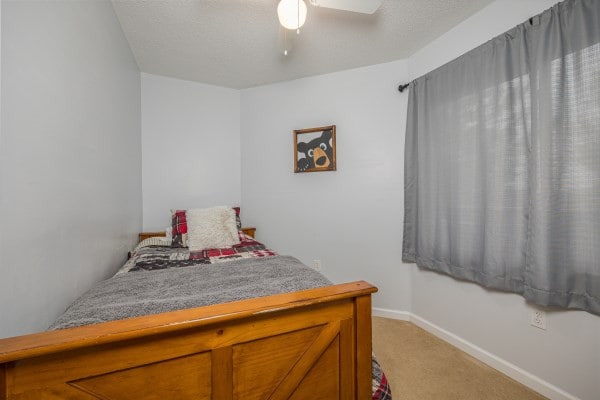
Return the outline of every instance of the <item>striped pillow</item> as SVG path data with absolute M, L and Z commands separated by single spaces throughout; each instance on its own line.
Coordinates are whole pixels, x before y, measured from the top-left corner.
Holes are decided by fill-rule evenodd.
M 141 242 L 135 247 L 134 251 L 136 251 L 141 248 L 151 246 L 171 246 L 171 241 L 166 237 L 151 237 L 146 239 Z

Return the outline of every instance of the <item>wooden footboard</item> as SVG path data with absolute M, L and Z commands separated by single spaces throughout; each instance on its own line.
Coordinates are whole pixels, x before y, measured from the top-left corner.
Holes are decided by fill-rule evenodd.
M 378 289 L 365 282 L 351 283 L 135 318 L 0 340 L 0 399 L 72 399 L 76 400 L 157 399 L 199 399 L 227 400 L 282 399 L 309 400 L 328 399 L 357 399 L 366 400 L 371 398 L 371 294 Z

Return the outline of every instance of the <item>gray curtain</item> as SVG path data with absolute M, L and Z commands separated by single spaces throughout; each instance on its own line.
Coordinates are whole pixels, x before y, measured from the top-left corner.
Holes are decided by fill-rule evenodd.
M 494 288 L 523 294 L 528 300 L 540 304 L 582 309 L 600 314 L 600 0 L 567 0 L 449 63 L 411 83 L 409 99 L 405 155 L 405 207 L 403 259 L 417 265 Z

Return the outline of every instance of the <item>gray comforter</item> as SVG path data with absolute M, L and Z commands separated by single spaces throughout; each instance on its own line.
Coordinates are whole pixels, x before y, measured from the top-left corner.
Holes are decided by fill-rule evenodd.
M 60 329 L 202 306 L 326 286 L 332 284 L 324 276 L 308 267 L 293 257 L 285 256 L 276 256 L 238 259 L 231 261 L 208 264 L 202 263 L 195 265 L 191 259 L 184 262 L 170 262 L 173 249 L 165 248 L 151 247 L 134 255 L 130 261 L 132 266 L 138 262 L 148 264 L 142 269 L 128 269 L 129 273 L 121 273 L 100 283 L 73 303 L 62 316 L 56 320 L 50 329 Z M 372 391 L 374 400 L 392 400 L 391 393 L 386 377 L 374 357 L 372 363 Z
M 307 289 L 324 286 L 332 284 L 324 276 L 309 268 L 293 257 L 285 256 L 242 259 L 225 263 L 199 265 L 182 268 L 172 268 L 150 271 L 136 271 L 115 276 L 100 283 L 73 303 L 62 316 L 56 320 L 50 329 L 60 329 L 171 311 Z

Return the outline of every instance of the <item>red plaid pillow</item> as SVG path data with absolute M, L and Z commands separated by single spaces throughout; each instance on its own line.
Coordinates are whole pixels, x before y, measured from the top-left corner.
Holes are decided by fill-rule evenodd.
M 240 207 L 233 207 L 234 212 L 235 210 L 236 218 L 236 222 L 238 230 L 241 230 L 242 226 L 240 215 Z
M 187 229 L 186 210 L 172 210 L 172 247 L 187 247 Z
M 187 232 L 188 232 L 186 216 L 186 210 L 172 210 L 172 247 L 188 247 L 187 240 Z M 238 230 L 240 230 L 242 226 L 240 215 L 240 207 L 232 207 L 235 212 L 236 216 L 236 222 Z

